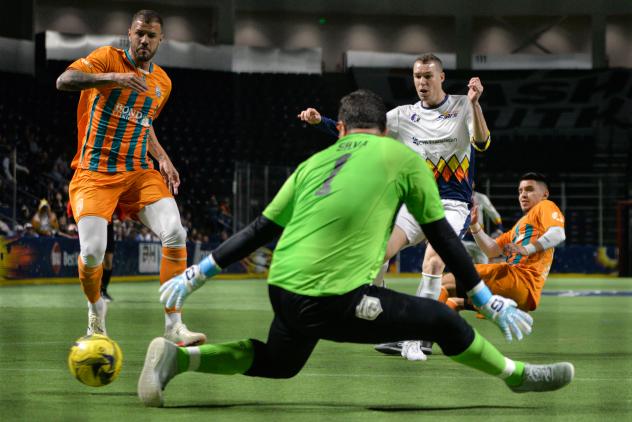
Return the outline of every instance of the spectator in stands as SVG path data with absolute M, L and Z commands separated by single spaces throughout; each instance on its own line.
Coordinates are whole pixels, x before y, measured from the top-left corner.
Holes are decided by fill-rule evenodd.
M 62 237 L 74 239 L 78 239 L 78 233 L 76 224 L 72 223 L 67 226 L 67 227 L 65 231 L 62 230 L 57 234 Z
M 142 241 L 146 242 L 154 240 L 148 228 L 147 228 L 143 226 L 140 230 L 141 231 L 137 234 L 136 239 L 138 241 Z
M 14 232 L 16 237 L 22 237 L 24 234 L 24 226 L 20 224 L 16 224 L 14 228 Z
M 34 228 L 32 224 L 27 222 L 24 226 L 24 230 L 22 234 L 23 237 L 32 238 L 36 238 L 40 237 L 36 230 Z
M 218 222 L 220 230 L 220 234 L 221 240 L 226 240 L 232 235 L 233 221 L 229 203 L 229 198 L 224 198 L 219 205 L 219 209 Z
M 39 144 L 36 139 L 35 135 L 32 130 L 30 126 L 27 126 L 25 132 L 25 137 L 26 137 L 31 155 L 36 156 L 40 153 L 41 149 Z
M 51 201 L 51 209 L 55 215 L 61 216 L 65 216 L 67 209 L 67 205 L 64 200 L 61 192 L 57 191 Z
M 17 220 L 20 221 L 28 221 L 30 220 L 32 216 L 32 211 L 31 213 L 30 209 L 26 204 L 22 204 L 20 208 L 20 211 Z
M 68 160 L 60 154 L 54 163 L 50 174 L 53 180 L 60 184 L 69 179 L 71 175 L 70 175 L 67 164 Z
M 59 226 L 57 218 L 46 199 L 42 199 L 39 204 L 37 212 L 34 215 L 31 220 L 32 227 L 39 235 L 46 236 L 54 236 L 59 230 Z

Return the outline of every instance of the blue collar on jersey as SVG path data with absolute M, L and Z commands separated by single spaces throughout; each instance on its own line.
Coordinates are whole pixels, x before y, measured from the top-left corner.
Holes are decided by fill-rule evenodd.
M 129 54 L 129 50 L 125 50 L 125 55 L 129 62 L 135 67 L 139 67 L 133 59 L 130 53 Z M 153 62 L 150 62 L 149 68 L 149 72 L 150 74 L 153 70 Z
M 420 101 L 420 104 L 422 108 L 429 110 L 436 109 L 440 107 L 448 101 L 449 96 L 450 95 L 446 94 L 443 100 L 435 106 L 427 107 L 424 106 L 422 101 Z

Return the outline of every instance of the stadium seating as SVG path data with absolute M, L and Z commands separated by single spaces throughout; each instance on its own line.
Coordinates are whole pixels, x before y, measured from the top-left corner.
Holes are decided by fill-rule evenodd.
M 292 167 L 315 152 L 329 145 L 333 140 L 326 135 L 300 122 L 296 117 L 299 111 L 310 105 L 335 118 L 338 98 L 357 87 L 352 74 L 299 75 L 295 74 L 238 74 L 182 69 L 167 69 L 174 85 L 168 105 L 155 124 L 157 135 L 181 174 L 182 186 L 178 200 L 183 208 L 191 212 L 193 226 L 207 232 L 217 225 L 208 221 L 207 211 L 213 194 L 218 198 L 231 196 L 235 163 L 239 161 Z M 49 189 L 61 190 L 62 186 L 51 173 L 53 164 L 58 157 L 69 163 L 76 149 L 76 125 L 75 118 L 77 95 L 55 91 L 54 79 L 65 69 L 66 63 L 48 62 L 45 71 L 40 72 L 37 78 L 3 73 L 0 79 L 0 153 L 8 155 L 13 145 L 17 146 L 19 163 L 27 166 L 31 171 L 29 175 L 19 174 L 19 203 L 32 211 L 38 199 L 47 195 Z M 528 127 L 495 130 L 493 126 L 493 149 L 486 153 L 476 153 L 477 180 L 495 184 L 515 180 L 521 172 L 535 169 L 548 174 L 558 181 L 572 179 L 568 174 L 574 172 L 589 173 L 598 166 L 593 153 L 598 142 L 591 128 L 579 131 L 574 128 L 539 129 Z M 584 210 L 568 210 L 569 225 L 568 243 L 592 243 L 597 240 L 593 229 L 596 213 Z M 505 220 L 513 220 L 516 209 L 515 195 L 491 199 L 508 213 Z M 35 139 L 38 151 L 29 148 L 29 132 Z M 494 92 L 490 90 L 490 101 L 494 102 Z M 404 87 L 398 87 L 400 94 L 405 95 Z M 68 168 L 63 177 L 72 177 Z M 400 85 L 393 83 L 394 90 Z

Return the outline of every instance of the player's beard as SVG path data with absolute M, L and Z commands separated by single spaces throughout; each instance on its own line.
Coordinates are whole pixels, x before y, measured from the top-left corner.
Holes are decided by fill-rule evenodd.
M 151 60 L 155 54 L 157 50 L 157 48 L 153 51 L 152 51 L 148 48 L 144 48 L 139 46 L 135 50 L 136 58 L 138 62 L 147 62 Z

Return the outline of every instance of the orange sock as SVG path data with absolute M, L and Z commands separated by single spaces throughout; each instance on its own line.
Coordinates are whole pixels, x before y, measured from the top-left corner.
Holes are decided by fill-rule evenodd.
M 445 304 L 449 297 L 449 294 L 446 288 L 442 286 L 440 294 L 437 300 Z
M 83 262 L 80 256 L 78 258 L 78 268 L 79 276 L 83 292 L 90 302 L 91 303 L 96 303 L 101 296 L 100 292 L 101 286 L 101 281 L 103 270 L 103 265 L 101 264 L 96 267 L 87 267 Z
M 186 260 L 187 256 L 186 247 L 178 248 L 172 248 L 162 247 L 162 255 L 160 271 L 160 283 L 161 285 L 173 277 L 185 271 L 187 262 Z M 171 313 L 176 312 L 175 308 L 165 308 L 165 313 Z

